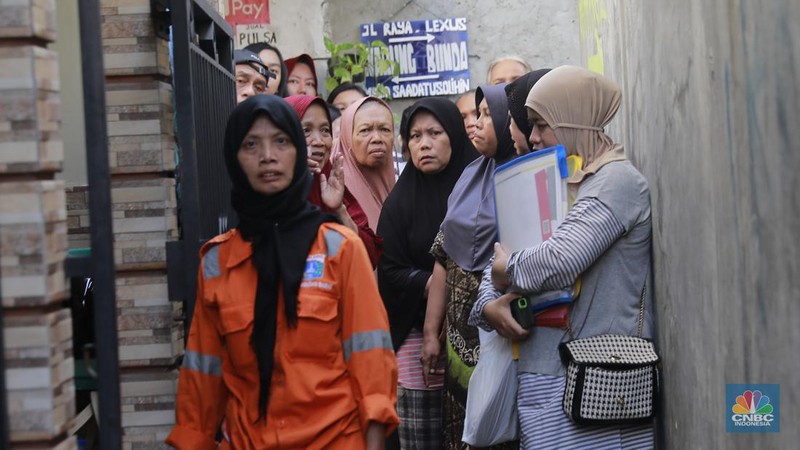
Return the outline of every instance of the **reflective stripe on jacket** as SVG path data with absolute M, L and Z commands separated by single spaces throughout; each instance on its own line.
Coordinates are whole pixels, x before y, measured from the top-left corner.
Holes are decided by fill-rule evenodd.
M 340 224 L 322 224 L 308 256 L 304 275 L 298 295 L 298 325 L 293 329 L 286 324 L 282 297 L 279 302 L 274 365 L 266 423 L 258 418 L 258 364 L 249 341 L 252 330 L 257 273 L 251 259 L 251 245 L 234 229 L 209 241 L 201 250 L 202 261 L 198 279 L 198 294 L 183 366 L 180 372 L 176 410 L 176 424 L 166 442 L 180 449 L 216 449 L 215 435 L 223 418 L 233 449 L 302 448 L 353 448 L 354 433 L 359 433 L 361 443 L 368 423 L 372 421 L 387 425 L 387 434 L 400 422 L 395 410 L 397 370 L 389 332 L 387 316 L 378 292 L 372 268 L 363 244 L 355 233 Z

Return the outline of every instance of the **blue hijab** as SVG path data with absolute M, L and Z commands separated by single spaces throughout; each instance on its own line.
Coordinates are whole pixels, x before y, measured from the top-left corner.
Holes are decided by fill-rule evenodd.
M 444 249 L 448 256 L 463 270 L 471 272 L 483 271 L 493 253 L 493 245 L 497 238 L 493 184 L 493 178 L 496 167 L 513 159 L 516 155 L 509 128 L 510 122 L 507 96 L 504 88 L 506 84 L 479 87 L 476 92 L 476 108 L 485 97 L 487 102 L 497 140 L 497 151 L 492 158 L 481 156 L 466 167 L 449 197 L 447 213 L 442 224 L 444 235 Z

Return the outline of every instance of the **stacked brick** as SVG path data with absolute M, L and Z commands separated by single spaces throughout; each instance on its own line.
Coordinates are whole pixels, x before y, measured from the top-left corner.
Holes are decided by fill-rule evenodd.
M 68 294 L 63 269 L 67 241 L 64 185 L 54 177 L 62 168 L 63 150 L 59 132 L 60 110 L 59 79 L 56 53 L 45 46 L 55 39 L 55 0 L 16 0 L 12 2 L 0 2 L 0 278 L 2 301 L 6 387 L 9 409 L 11 444 L 13 448 L 57 449 L 64 450 L 77 448 L 76 438 L 67 436 L 67 430 L 75 414 L 74 363 L 72 356 L 72 329 L 70 311 L 61 307 L 61 302 Z
M 177 379 L 176 362 L 183 351 L 183 322 L 178 320 L 182 313 L 181 303 L 168 301 L 165 244 L 178 238 L 176 190 L 173 174 L 176 167 L 171 76 L 167 41 L 156 33 L 151 0 L 101 0 L 102 39 L 106 80 L 106 111 L 108 135 L 115 264 L 116 268 L 117 320 L 121 388 L 123 449 L 132 450 L 160 449 L 174 422 L 175 395 Z M 73 186 L 67 192 L 69 244 L 72 248 L 89 246 L 89 230 L 88 191 L 85 186 Z

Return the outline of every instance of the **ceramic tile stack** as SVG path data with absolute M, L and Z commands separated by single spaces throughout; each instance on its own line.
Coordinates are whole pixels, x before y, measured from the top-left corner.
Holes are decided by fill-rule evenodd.
M 178 238 L 174 172 L 176 163 L 173 124 L 173 102 L 167 41 L 156 33 L 151 0 L 101 0 L 102 33 L 106 81 L 106 116 L 108 121 L 109 155 L 112 177 L 112 210 L 118 313 L 117 320 L 122 398 L 123 449 L 163 448 L 163 440 L 174 422 L 174 398 L 176 390 L 176 361 L 183 351 L 183 322 L 179 321 L 182 311 L 180 302 L 170 302 L 167 293 L 165 244 Z M 71 231 L 71 246 L 88 237 L 88 210 L 78 205 L 86 199 L 79 190 L 69 193 L 77 208 L 69 210 L 71 223 L 79 227 Z
M 175 148 L 173 136 L 173 123 L 172 90 L 170 84 L 159 81 L 133 81 L 108 84 L 106 97 L 109 143 L 109 161 L 113 174 L 138 173 L 155 173 L 175 170 Z
M 119 356 L 121 367 L 171 367 L 183 348 L 183 324 L 178 320 L 181 313 L 180 303 L 167 301 L 167 276 L 159 271 L 122 272 L 116 279 L 117 288 Z
M 168 44 L 166 40 L 156 35 L 151 13 L 151 0 L 101 0 L 103 50 L 106 75 L 110 76 L 129 75 L 159 75 L 166 76 L 170 75 L 169 64 L 169 53 Z
M 57 54 L 45 46 L 56 38 L 55 19 L 55 0 L 17 0 L 0 2 L 0 278 L 2 299 L 4 344 L 3 353 L 9 411 L 11 448 L 68 450 L 77 448 L 76 439 L 67 436 L 67 429 L 75 413 L 74 370 L 72 343 L 71 314 L 60 303 L 69 293 L 64 279 L 63 262 L 67 245 L 64 184 L 54 178 L 62 168 L 63 150 L 60 134 L 60 93 Z
M 142 179 L 113 179 L 112 184 L 112 215 L 114 231 L 114 246 L 115 260 L 118 271 L 166 269 L 165 242 L 177 238 L 177 224 L 174 179 L 166 178 L 146 178 Z

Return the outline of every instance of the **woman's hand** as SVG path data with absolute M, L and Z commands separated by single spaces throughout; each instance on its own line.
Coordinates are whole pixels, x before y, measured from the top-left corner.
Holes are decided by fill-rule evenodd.
M 323 173 L 320 178 L 321 196 L 323 204 L 331 210 L 337 210 L 341 208 L 345 189 L 343 162 L 344 157 L 341 153 L 337 153 L 333 159 L 333 164 L 329 179 Z
M 429 388 L 430 384 L 430 375 L 443 375 L 445 370 L 441 359 L 442 355 L 441 352 L 444 332 L 434 336 L 426 335 L 424 338 L 421 358 L 424 382 Z
M 321 172 L 322 166 L 320 163 L 310 158 L 307 158 L 307 162 L 308 168 L 312 173 L 313 174 L 318 174 Z
M 446 284 L 446 268 L 437 261 L 427 284 L 428 296 L 425 319 L 423 327 L 423 346 L 421 360 L 423 368 L 423 375 L 426 386 L 430 386 L 430 375 L 435 374 L 443 374 L 445 369 L 441 359 L 445 356 L 441 351 L 445 336 Z
M 510 281 L 506 271 L 509 257 L 507 252 L 500 243 L 494 243 L 494 249 L 495 253 L 492 265 L 492 281 L 495 288 L 499 291 L 503 292 L 510 286 Z
M 489 324 L 503 337 L 514 340 L 523 340 L 528 337 L 530 331 L 523 328 L 518 324 L 511 314 L 510 303 L 521 296 L 517 293 L 507 293 L 488 303 L 484 307 L 483 314 Z

